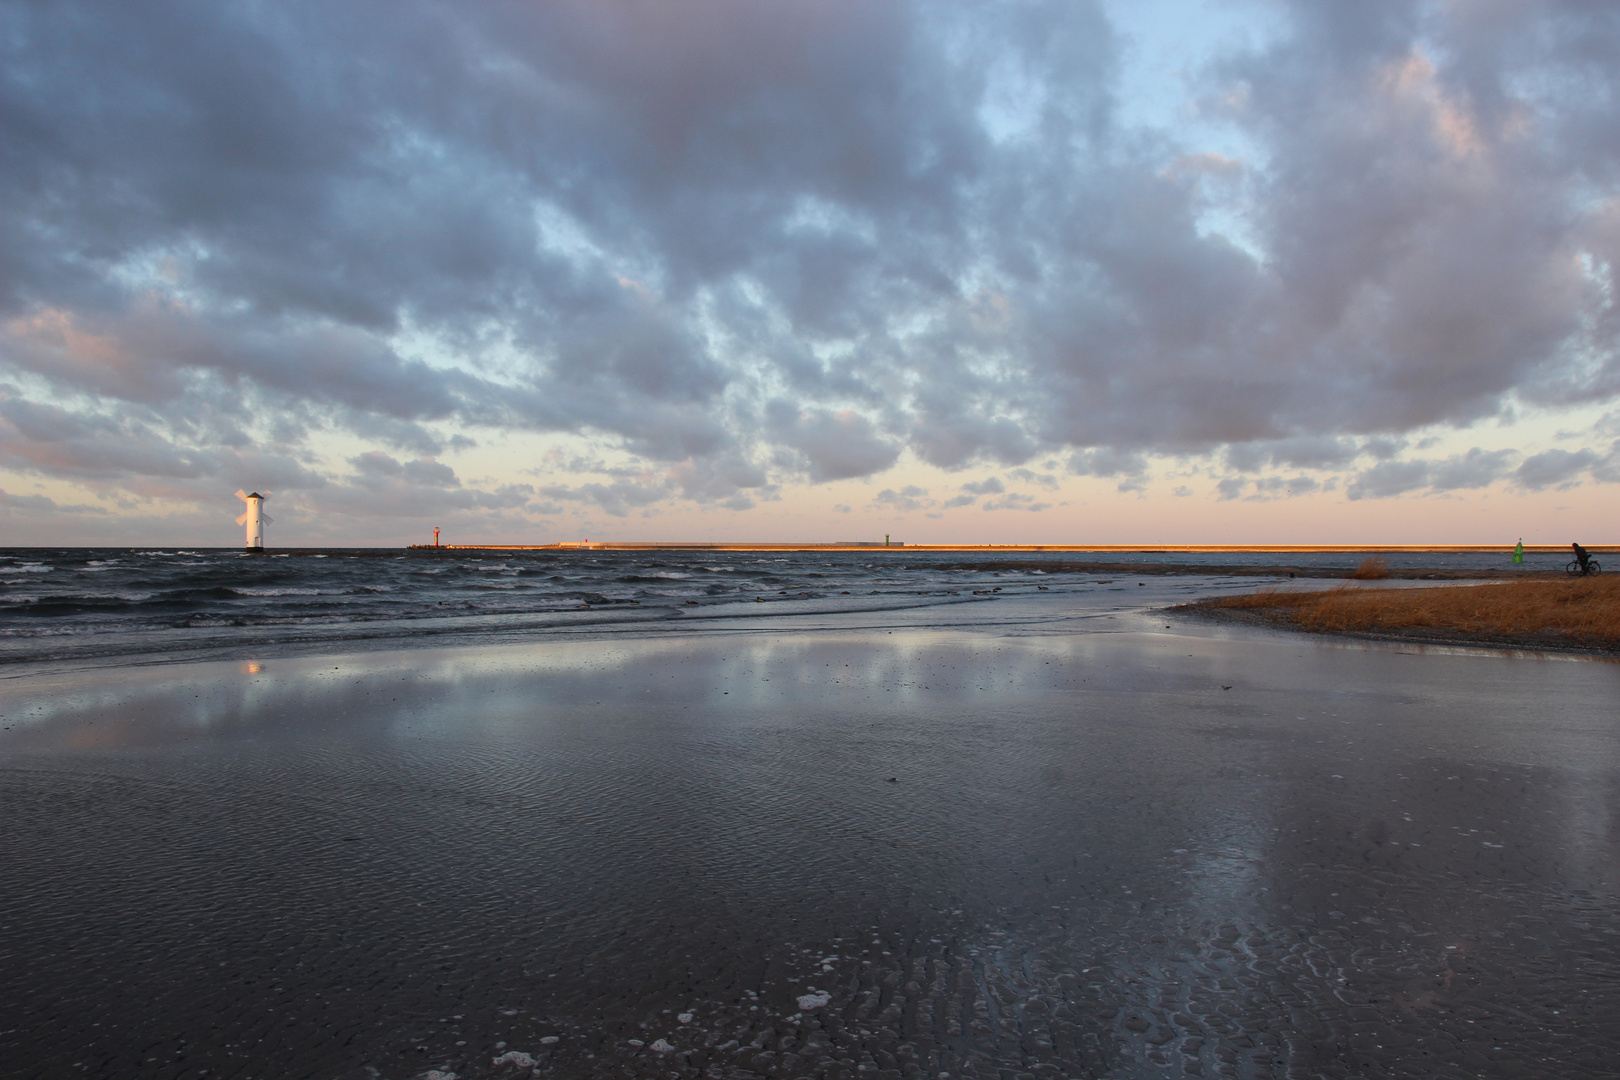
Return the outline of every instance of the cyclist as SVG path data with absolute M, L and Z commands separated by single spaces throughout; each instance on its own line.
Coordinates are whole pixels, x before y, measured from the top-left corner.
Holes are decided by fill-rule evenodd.
M 1572 548 L 1580 567 L 1581 573 L 1584 574 L 1588 572 L 1588 564 L 1590 556 L 1587 550 L 1578 543 L 1572 543 Z

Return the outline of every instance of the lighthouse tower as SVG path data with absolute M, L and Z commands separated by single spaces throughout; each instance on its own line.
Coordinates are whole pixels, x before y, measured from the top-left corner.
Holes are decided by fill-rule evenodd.
M 263 526 L 272 523 L 272 519 L 263 512 L 263 501 L 269 497 L 269 493 L 247 493 L 240 490 L 235 494 L 246 502 L 246 511 L 235 520 L 237 524 L 246 526 L 246 549 L 251 550 L 263 550 Z

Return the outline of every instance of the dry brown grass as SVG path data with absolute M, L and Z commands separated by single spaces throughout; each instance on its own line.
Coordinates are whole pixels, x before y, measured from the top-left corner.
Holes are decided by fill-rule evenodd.
M 1362 561 L 1351 577 L 1355 579 L 1369 580 L 1374 579 L 1383 579 L 1389 577 L 1389 568 L 1387 560 L 1381 557 L 1373 556 Z
M 1620 577 L 1538 579 L 1463 587 L 1430 587 L 1402 589 L 1342 587 L 1321 592 L 1286 592 L 1262 590 L 1256 593 L 1207 601 L 1203 606 L 1252 611 L 1308 630 L 1363 633 L 1452 632 L 1462 637 L 1504 640 L 1563 636 L 1573 643 L 1620 646 Z

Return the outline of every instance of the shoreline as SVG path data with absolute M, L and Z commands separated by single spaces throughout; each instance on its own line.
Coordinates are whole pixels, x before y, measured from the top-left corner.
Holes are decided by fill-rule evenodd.
M 8 597 L 12 633 L 0 639 L 0 678 L 37 665 L 143 663 L 188 656 L 266 656 L 393 647 L 395 643 L 554 639 L 629 633 L 774 632 L 801 626 L 1000 624 L 1025 617 L 1006 603 L 1027 593 L 1046 618 L 1130 607 L 1151 610 L 1216 594 L 1248 592 L 1260 585 L 1323 589 L 1356 577 L 1359 555 L 1196 554 L 1081 554 L 914 550 L 898 558 L 823 554 L 731 554 L 688 551 L 593 553 L 447 551 L 416 558 L 395 550 L 250 557 L 233 550 L 191 559 L 52 552 L 31 553 Z M 1501 550 L 1488 555 L 1390 555 L 1386 587 L 1541 578 L 1552 568 L 1546 555 L 1511 570 Z
M 1140 563 L 1051 562 L 1039 564 L 1048 573 L 1106 574 L 1150 576 L 1264 577 L 1312 579 L 1354 579 L 1357 567 L 1317 567 L 1268 564 L 1246 565 L 1240 564 Z M 1516 580 L 1554 576 L 1550 572 L 1532 570 L 1519 572 L 1469 568 L 1390 567 L 1384 571 L 1383 580 Z M 992 561 L 933 563 L 935 568 L 963 571 L 993 571 L 1014 564 Z

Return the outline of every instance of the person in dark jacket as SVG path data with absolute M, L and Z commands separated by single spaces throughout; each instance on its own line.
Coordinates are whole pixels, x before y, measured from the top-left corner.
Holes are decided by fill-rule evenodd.
M 1587 572 L 1589 558 L 1590 558 L 1588 551 L 1578 543 L 1572 543 L 1572 549 L 1583 573 Z

